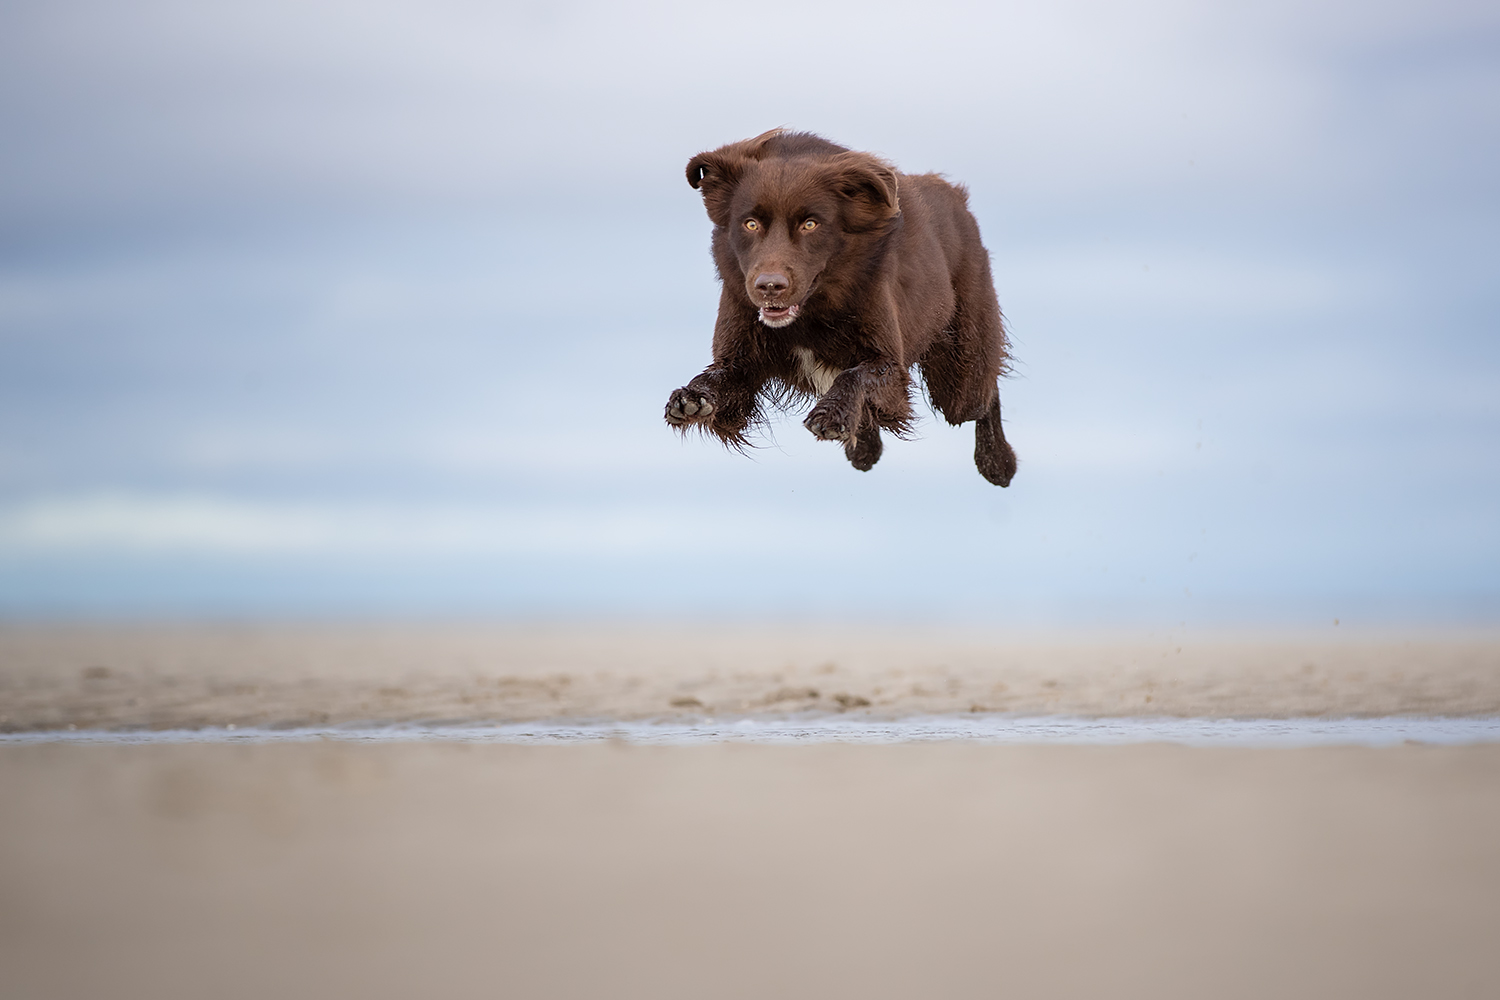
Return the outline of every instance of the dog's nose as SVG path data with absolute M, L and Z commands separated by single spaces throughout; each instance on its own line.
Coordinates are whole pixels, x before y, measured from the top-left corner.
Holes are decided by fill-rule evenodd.
M 789 279 L 783 274 L 775 272 L 758 274 L 755 280 L 755 289 L 765 295 L 777 295 L 787 290 L 789 286 Z

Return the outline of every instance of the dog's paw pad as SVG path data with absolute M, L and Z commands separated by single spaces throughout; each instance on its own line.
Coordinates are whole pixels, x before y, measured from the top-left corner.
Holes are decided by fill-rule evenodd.
M 811 412 L 804 422 L 804 426 L 820 440 L 848 440 L 851 435 L 842 417 L 833 411 L 818 407 Z
M 669 423 L 678 424 L 705 419 L 713 413 L 714 409 L 712 401 L 704 395 L 684 388 L 676 390 L 669 399 L 665 415 Z

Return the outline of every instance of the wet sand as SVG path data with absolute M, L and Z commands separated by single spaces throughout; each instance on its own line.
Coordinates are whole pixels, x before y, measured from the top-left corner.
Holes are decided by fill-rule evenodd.
M 191 998 L 484 996 L 678 998 L 723 997 L 1488 997 L 1500 975 L 1500 747 L 1209 751 L 1161 745 L 1122 747 L 845 746 L 557 747 L 305 744 L 0 748 L 0 972 L 7 997 Z
M 0 995 L 34 998 L 401 997 L 441 995 L 539 997 L 1489 997 L 1500 977 L 1500 745 L 1237 749 L 1172 746 L 817 745 L 561 746 L 317 741 L 236 745 L 0 745 Z M 1030 639 L 930 631 L 493 628 L 247 628 L 0 628 L 0 715 L 6 730 L 509 720 L 560 718 L 653 719 L 816 712 L 892 718 L 983 710 L 1110 716 L 1261 717 L 1500 714 L 1500 644 L 1494 637 Z
M 0 628 L 0 731 L 59 728 L 288 727 L 353 723 L 519 721 L 542 719 L 628 719 L 850 712 L 880 717 L 971 712 L 1113 716 L 1252 717 L 1430 715 L 1500 715 L 1500 634 L 1373 637 L 1326 635 L 1043 638 L 937 629 L 522 627 L 341 627 L 23 628 Z

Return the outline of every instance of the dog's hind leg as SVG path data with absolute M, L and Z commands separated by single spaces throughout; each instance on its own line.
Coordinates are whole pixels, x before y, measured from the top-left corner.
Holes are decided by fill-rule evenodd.
M 883 448 L 881 437 L 881 427 L 872 419 L 865 423 L 856 436 L 845 442 L 845 453 L 851 464 L 859 471 L 869 471 L 880 459 Z
M 981 475 L 990 482 L 1001 487 L 1007 487 L 1017 471 L 1017 460 L 1013 450 L 1004 437 L 999 398 L 997 393 L 988 411 L 975 421 L 975 464 Z
M 953 426 L 975 421 L 975 464 L 984 479 L 1003 487 L 1009 484 L 1017 469 L 1016 456 L 1004 437 L 997 383 L 1008 366 L 1008 347 L 1005 326 L 990 275 L 987 258 L 979 256 L 955 272 L 954 287 L 956 306 L 944 335 L 930 346 L 919 364 L 932 406 Z
M 921 366 L 930 401 L 947 422 L 955 426 L 972 420 L 975 424 L 975 464 L 981 475 L 990 482 L 1003 487 L 1008 486 L 1017 469 L 1017 460 L 1003 433 L 996 371 L 984 363 L 987 359 L 974 357 L 973 352 L 964 350 L 965 344 L 949 342 L 935 346 L 923 360 Z M 986 388 L 989 399 L 981 403 Z

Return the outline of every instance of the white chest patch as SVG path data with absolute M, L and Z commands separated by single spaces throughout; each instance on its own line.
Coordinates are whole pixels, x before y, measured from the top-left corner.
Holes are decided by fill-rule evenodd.
M 801 374 L 805 382 L 811 385 L 819 396 L 826 394 L 839 374 L 839 370 L 823 364 L 817 360 L 811 350 L 803 347 L 795 347 L 793 352 L 798 361 Z

